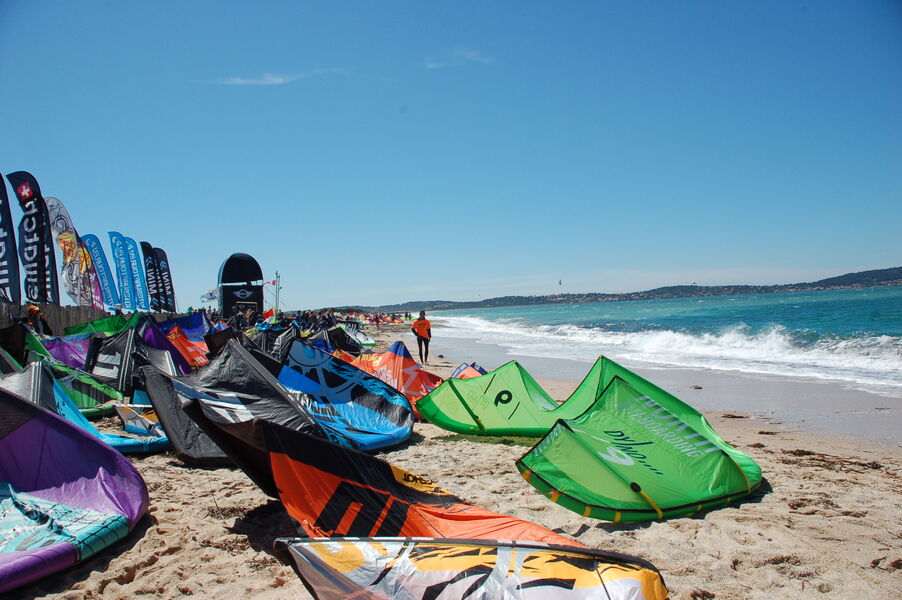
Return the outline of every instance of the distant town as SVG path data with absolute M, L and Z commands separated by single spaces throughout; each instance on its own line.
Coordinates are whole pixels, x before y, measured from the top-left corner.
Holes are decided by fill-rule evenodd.
M 851 288 L 902 286 L 902 266 L 845 274 L 813 282 L 776 285 L 733 285 L 717 286 L 683 285 L 662 287 L 645 291 L 617 294 L 592 292 L 526 296 L 505 296 L 477 301 L 461 302 L 440 300 L 414 301 L 391 305 L 343 307 L 372 312 L 412 312 L 422 310 L 448 310 L 516 306 L 603 302 L 690 297 L 700 297 L 827 290 Z

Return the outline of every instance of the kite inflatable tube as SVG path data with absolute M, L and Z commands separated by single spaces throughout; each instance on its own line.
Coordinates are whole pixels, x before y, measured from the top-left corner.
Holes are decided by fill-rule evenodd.
M 505 541 L 417 538 L 280 538 L 275 541 L 275 550 L 284 561 L 292 564 L 316 600 L 344 600 L 348 598 L 404 598 L 410 600 L 441 598 L 540 600 L 551 598 L 558 600 L 666 600 L 668 595 L 660 574 L 651 563 L 631 556 L 583 548 Z

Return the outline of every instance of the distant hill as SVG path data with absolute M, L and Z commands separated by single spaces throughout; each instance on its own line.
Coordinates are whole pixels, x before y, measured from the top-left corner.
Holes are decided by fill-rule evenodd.
M 580 303 L 694 297 L 807 291 L 861 287 L 902 286 L 902 266 L 844 274 L 813 282 L 775 285 L 737 285 L 715 286 L 684 285 L 663 287 L 645 291 L 620 294 L 598 293 L 576 293 L 528 296 L 506 296 L 470 302 L 461 302 L 442 300 L 412 301 L 394 305 L 342 307 L 370 312 L 416 312 L 422 310 L 444 310 L 552 304 Z

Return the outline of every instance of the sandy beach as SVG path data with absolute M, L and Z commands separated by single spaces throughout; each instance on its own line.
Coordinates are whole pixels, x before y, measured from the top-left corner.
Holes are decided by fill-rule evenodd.
M 766 481 L 753 496 L 741 504 L 685 518 L 640 524 L 613 524 L 580 517 L 538 495 L 518 474 L 513 462 L 531 447 L 535 440 L 512 438 L 483 438 L 454 434 L 425 423 L 416 423 L 410 444 L 379 454 L 382 458 L 434 481 L 447 490 L 486 509 L 532 521 L 572 537 L 589 546 L 637 555 L 651 561 L 661 570 L 673 599 L 895 598 L 902 589 L 902 451 L 897 445 L 800 431 L 751 413 L 704 411 L 723 439 L 752 456 L 762 467 Z M 130 537 L 92 560 L 9 594 L 14 599 L 149 598 L 311 598 L 296 574 L 272 556 L 273 539 L 297 534 L 279 502 L 269 499 L 238 469 L 201 470 L 184 467 L 169 453 L 131 459 L 145 478 L 150 495 L 150 511 Z M 481 360 L 486 368 L 498 367 L 477 356 L 456 356 L 444 349 L 438 329 L 428 370 L 447 377 L 461 360 Z M 414 339 L 405 325 L 369 330 L 378 340 L 378 352 L 399 338 L 415 353 Z M 578 382 L 562 377 L 539 380 L 554 398 L 564 401 Z M 708 387 L 709 375 L 698 371 L 693 380 L 703 388 Z M 683 389 L 671 389 L 677 396 L 691 402 Z

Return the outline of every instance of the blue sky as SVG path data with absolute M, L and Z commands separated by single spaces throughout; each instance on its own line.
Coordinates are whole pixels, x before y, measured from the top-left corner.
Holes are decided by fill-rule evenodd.
M 283 303 L 292 308 L 585 291 L 621 292 L 672 284 L 785 283 L 902 264 L 902 6 L 899 2 L 433 2 L 42 2 L 0 1 L 1 171 L 30 170 L 46 193 L 64 201 L 81 233 L 120 232 L 168 251 L 180 307 L 198 303 L 200 294 L 213 287 L 220 263 L 234 251 L 257 256 L 267 276 L 282 273 Z

